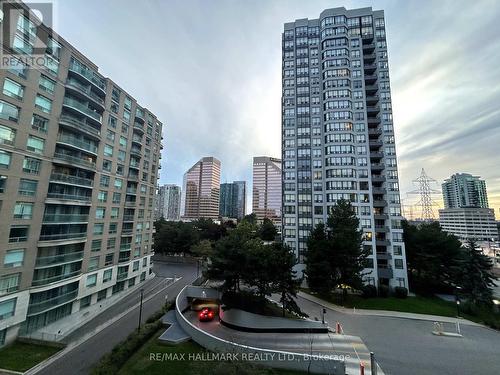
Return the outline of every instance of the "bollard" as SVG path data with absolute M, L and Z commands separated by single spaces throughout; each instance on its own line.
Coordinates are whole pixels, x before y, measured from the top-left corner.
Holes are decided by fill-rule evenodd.
M 362 362 L 360 362 L 360 375 L 364 375 L 365 373 L 364 369 L 365 369 L 364 363 Z
M 371 371 L 371 375 L 377 375 L 377 365 L 374 357 L 374 353 L 372 352 L 370 352 Z
M 341 326 L 339 322 L 337 322 L 336 325 L 336 333 L 339 334 L 341 333 Z

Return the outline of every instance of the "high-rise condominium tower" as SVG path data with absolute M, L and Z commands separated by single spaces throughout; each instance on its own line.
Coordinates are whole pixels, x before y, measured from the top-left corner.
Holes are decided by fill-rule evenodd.
M 184 175 L 181 203 L 181 218 L 187 220 L 202 218 L 208 218 L 217 219 L 219 215 L 219 204 L 221 164 L 219 160 L 213 157 L 204 157 L 189 169 Z
M 282 36 L 283 66 L 282 108 L 283 184 L 283 233 L 285 242 L 295 250 L 300 263 L 305 255 L 307 239 L 313 226 L 326 220 L 330 210 L 338 199 L 350 200 L 359 218 L 364 234 L 363 246 L 371 250 L 365 282 L 377 285 L 408 286 L 402 228 L 397 166 L 393 124 L 384 13 L 367 8 L 351 10 L 336 8 L 323 11 L 318 20 L 301 19 L 285 24 Z
M 180 212 L 181 190 L 180 186 L 172 184 L 166 184 L 159 187 L 158 191 L 157 202 L 157 207 L 155 213 L 155 219 L 157 220 L 162 217 L 168 221 L 176 221 L 180 220 Z
M 457 173 L 448 178 L 442 185 L 442 191 L 445 208 L 462 208 L 467 207 L 488 208 L 488 201 L 485 181 L 476 176 L 465 173 Z
M 35 335 L 39 329 L 77 315 L 71 326 L 76 326 L 112 301 L 116 301 L 122 291 L 135 286 L 151 276 L 150 259 L 152 254 L 153 202 L 160 161 L 162 125 L 153 113 L 138 104 L 136 100 L 110 79 L 101 75 L 96 65 L 48 27 L 39 24 L 24 4 L 19 3 L 14 11 L 4 12 L 3 22 L 14 26 L 15 33 L 9 38 L 2 34 L 3 59 L 9 56 L 9 66 L 0 70 L 0 345 L 24 334 Z M 41 45 L 45 47 L 41 57 L 30 59 L 35 48 Z M 65 334 L 68 324 L 58 328 L 61 335 Z
M 244 217 L 245 213 L 246 203 L 246 185 L 245 181 L 235 181 L 231 183 L 222 183 L 220 186 L 220 206 L 219 210 L 220 216 L 224 217 L 233 218 L 240 220 Z
M 253 176 L 252 213 L 256 214 L 257 219 L 260 220 L 267 218 L 271 219 L 275 224 L 279 226 L 281 222 L 281 194 L 282 190 L 281 181 L 281 160 L 276 158 L 262 156 L 253 158 Z

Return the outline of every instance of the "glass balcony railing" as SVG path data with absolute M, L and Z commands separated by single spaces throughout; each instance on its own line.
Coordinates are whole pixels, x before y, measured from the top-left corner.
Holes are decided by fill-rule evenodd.
M 63 143 L 69 144 L 76 147 L 90 152 L 96 154 L 98 149 L 95 145 L 89 142 L 86 142 L 76 137 L 63 134 L 59 134 L 57 140 L 58 142 Z
M 134 215 L 123 215 L 123 221 L 134 221 Z
M 74 300 L 77 298 L 78 293 L 78 289 L 68 293 L 37 303 L 31 304 L 29 305 L 27 315 L 33 315 L 38 314 L 42 312 L 56 307 Z
M 69 125 L 72 129 L 80 130 L 93 135 L 101 137 L 100 136 L 100 131 L 94 127 L 88 124 L 84 121 L 80 120 L 75 117 L 67 115 L 61 115 L 60 120 L 61 123 Z
M 57 193 L 49 192 L 47 195 L 48 198 L 59 199 L 68 200 L 72 200 L 89 203 L 91 202 L 91 197 L 92 196 L 61 193 Z
M 43 267 L 56 265 L 60 264 L 69 263 L 82 260 L 84 254 L 85 253 L 82 251 L 70 253 L 54 255 L 50 256 L 37 257 L 36 259 L 35 268 L 39 268 Z
M 91 179 L 76 176 L 58 173 L 52 173 L 50 177 L 50 181 L 58 182 L 62 182 L 70 184 L 86 186 L 93 186 L 93 180 Z
M 106 85 L 104 79 L 98 76 L 97 73 L 88 68 L 73 61 L 71 61 L 69 66 L 69 70 L 76 72 L 84 77 L 89 81 L 104 91 L 106 90 Z
M 121 244 L 120 247 L 120 252 L 125 251 L 131 251 L 132 244 L 130 243 L 126 243 L 128 244 Z
M 55 152 L 54 154 L 54 158 L 67 161 L 69 163 L 87 167 L 94 170 L 96 169 L 96 163 L 92 160 L 94 159 L 87 158 L 83 158 L 75 156 L 60 152 Z
M 94 111 L 87 106 L 87 105 L 76 100 L 71 98 L 65 97 L 63 101 L 63 104 L 76 109 L 81 112 L 97 121 L 101 124 L 102 118 L 102 117 L 99 113 Z
M 66 223 L 68 224 L 78 222 L 87 222 L 88 220 L 88 214 L 45 214 L 43 217 L 43 222 L 46 223 L 52 223 L 56 222 L 61 223 Z
M 92 92 L 90 87 L 83 85 L 77 81 L 73 79 L 71 79 L 66 82 L 66 86 L 68 86 L 77 90 L 93 100 L 94 101 L 103 106 L 104 106 L 104 100 L 93 92 Z
M 80 232 L 78 233 L 68 233 L 48 234 L 41 234 L 39 240 L 42 241 L 52 241 L 59 240 L 74 239 L 79 238 L 86 239 L 87 233 L 88 232 Z

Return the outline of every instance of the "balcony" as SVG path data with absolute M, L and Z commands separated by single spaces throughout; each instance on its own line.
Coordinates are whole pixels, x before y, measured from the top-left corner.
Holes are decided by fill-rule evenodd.
M 374 219 L 377 220 L 386 220 L 388 219 L 388 215 L 384 213 L 374 213 Z
M 371 163 L 370 166 L 372 171 L 380 171 L 385 169 L 385 164 L 383 163 Z
M 377 140 L 371 139 L 369 141 L 369 146 L 372 147 L 381 147 L 383 146 L 383 142 L 381 140 L 375 139 Z
M 137 175 L 133 175 L 129 174 L 127 178 L 130 181 L 137 181 L 135 182 L 139 181 L 139 176 Z
M 376 116 L 374 117 L 369 117 L 367 118 L 368 126 L 372 128 L 375 126 L 373 125 L 378 126 L 381 122 L 380 117 Z
M 91 201 L 91 197 L 92 196 L 71 194 L 59 193 L 48 192 L 47 197 L 48 198 L 56 199 L 61 200 L 67 200 L 80 202 L 87 203 L 90 205 Z
M 126 206 L 124 207 L 135 207 L 137 203 L 137 201 L 126 200 L 124 205 Z
M 367 53 L 363 55 L 363 59 L 366 61 L 372 60 L 371 61 L 375 60 L 376 56 L 375 53 Z
M 134 146 L 133 146 L 130 151 L 131 154 L 137 156 L 137 157 L 141 157 L 141 149 Z
M 82 94 L 84 99 L 88 100 L 89 99 L 91 100 L 98 105 L 104 110 L 104 100 L 92 91 L 90 86 L 86 86 L 81 84 L 77 81 L 73 79 L 69 79 L 66 83 L 65 86 L 70 89 L 75 91 L 80 94 Z
M 375 232 L 380 233 L 388 233 L 390 231 L 389 227 L 381 225 L 375 225 Z
M 97 73 L 86 67 L 77 64 L 72 60 L 69 65 L 69 71 L 76 73 L 80 76 L 84 78 L 90 83 L 101 90 L 102 92 L 106 93 L 106 84 L 104 78 L 101 78 Z
M 368 130 L 368 134 L 371 135 L 377 136 L 377 137 L 381 135 L 382 133 L 382 129 L 378 128 L 369 128 Z
M 368 106 L 367 109 L 367 114 L 378 114 L 380 111 L 380 107 L 378 106 Z
M 79 112 L 94 120 L 100 124 L 102 124 L 102 116 L 98 112 L 94 111 L 85 104 L 78 101 L 74 99 L 66 97 L 64 97 L 63 104 L 63 105 Z
M 134 220 L 135 215 L 123 215 L 123 222 L 133 222 Z
M 144 125 L 135 121 L 133 125 L 133 129 L 137 129 L 139 131 L 143 134 L 144 134 Z
M 140 147 L 142 147 L 142 137 L 138 137 L 135 135 L 133 135 L 132 140 L 132 142 L 136 143 Z
M 371 151 L 370 154 L 370 158 L 375 159 L 380 159 L 384 157 L 384 156 L 383 152 L 377 151 Z
M 49 310 L 70 302 L 76 300 L 78 293 L 78 289 L 70 292 L 38 303 L 31 304 L 29 305 L 27 315 L 34 315 L 39 314 L 47 310 Z M 32 285 L 35 286 L 35 284 Z
M 126 190 L 126 194 L 135 195 L 137 194 L 137 189 L 128 187 Z
M 387 260 L 392 259 L 392 255 L 388 252 L 381 252 L 377 251 L 376 256 L 377 254 L 377 259 L 382 259 Z
M 61 115 L 59 121 L 60 125 L 62 125 L 78 131 L 83 132 L 87 135 L 91 136 L 96 139 L 100 141 L 100 132 L 101 131 L 90 125 L 85 121 L 72 116 L 66 115 Z
M 136 109 L 135 120 L 139 122 L 140 123 L 144 124 L 145 122 L 145 116 L 143 110 L 142 113 Z
M 48 241 L 55 241 L 66 240 L 81 239 L 86 240 L 87 236 L 87 232 L 81 232 L 77 233 L 62 233 L 46 235 L 40 234 L 39 242 Z
M 376 175 L 372 174 L 371 178 L 372 182 L 379 183 L 384 182 L 386 181 L 386 177 L 382 175 Z
M 390 240 L 386 239 L 376 239 L 376 246 L 390 246 Z
M 96 170 L 96 163 L 90 158 L 84 159 L 80 157 L 73 156 L 65 153 L 59 152 L 55 152 L 54 155 L 54 159 L 59 159 L 57 160 L 68 162 L 63 164 L 68 164 L 74 166 L 78 166 L 86 168 L 91 170 L 94 171 Z
M 119 281 L 127 279 L 128 275 L 128 272 L 121 272 L 123 273 L 118 273 L 117 276 L 117 281 Z M 127 261 L 129 260 L 127 257 Z
M 51 256 L 37 257 L 36 259 L 35 268 L 42 268 L 46 267 L 51 266 L 79 261 L 83 259 L 84 251 L 80 251 L 71 253 L 55 255 Z
M 75 176 L 66 174 L 56 173 L 52 173 L 50 177 L 50 181 L 53 182 L 64 183 L 72 185 L 78 185 L 88 187 L 92 187 L 94 181 L 91 179 Z
M 376 74 L 368 74 L 364 76 L 364 79 L 367 85 L 369 85 L 373 84 L 377 81 L 378 77 Z
M 63 134 L 59 134 L 57 139 L 57 143 L 63 144 L 75 147 L 75 148 L 97 155 L 98 147 L 92 144 L 93 143 L 83 141 L 83 140 L 73 136 Z
M 391 266 L 389 265 L 378 265 L 378 277 L 380 278 L 384 278 L 389 279 L 393 278 L 393 271 Z
M 387 202 L 384 200 L 374 200 L 373 203 L 373 207 L 376 207 L 381 208 L 387 206 Z
M 79 223 L 87 223 L 88 221 L 88 214 L 45 214 L 43 217 L 43 223 L 60 223 L 64 224 Z

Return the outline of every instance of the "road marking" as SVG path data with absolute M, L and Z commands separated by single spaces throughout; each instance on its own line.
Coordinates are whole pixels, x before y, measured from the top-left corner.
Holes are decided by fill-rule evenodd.
M 88 333 L 78 340 L 71 343 L 64 349 L 53 356 L 33 367 L 24 373 L 24 375 L 31 375 L 36 374 L 84 343 L 97 334 L 103 330 L 107 328 L 128 314 L 135 309 L 139 307 L 140 301 L 125 311 L 97 327 L 92 331 Z M 172 286 L 184 277 L 177 277 L 174 281 L 146 298 L 143 302 L 143 304 L 147 302 L 163 291 Z M 157 287 L 155 286 L 153 289 Z

